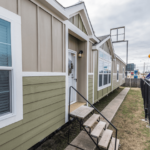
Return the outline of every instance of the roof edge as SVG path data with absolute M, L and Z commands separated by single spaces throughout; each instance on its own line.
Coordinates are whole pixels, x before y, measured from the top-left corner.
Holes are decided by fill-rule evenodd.
M 122 62 L 126 65 L 126 64 L 115 52 L 116 57 Z

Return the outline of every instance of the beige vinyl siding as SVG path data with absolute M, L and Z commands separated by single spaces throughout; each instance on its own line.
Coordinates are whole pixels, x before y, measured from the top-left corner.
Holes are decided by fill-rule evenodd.
M 98 99 L 98 97 L 100 97 L 99 93 L 97 92 L 98 84 L 98 51 L 93 51 L 93 56 L 94 70 L 94 101 L 95 103 Z
M 57 77 L 24 77 L 23 80 L 23 120 L 8 126 L 1 129 L 0 130 L 0 150 L 10 150 L 15 149 L 26 150 L 47 136 L 63 125 L 65 122 L 65 78 L 64 76 L 61 76 Z
M 114 90 L 120 86 L 120 82 L 118 81 L 117 83 L 117 63 L 119 66 L 119 74 L 120 72 L 120 62 L 116 57 L 116 60 L 114 62 L 114 72 L 115 70 L 113 77 L 113 90 Z M 120 77 L 119 75 L 119 79 L 120 81 Z
M 63 54 L 63 24 L 59 21 L 57 19 L 53 18 L 53 30 L 52 28 L 53 34 L 53 45 L 52 43 L 53 47 L 53 71 L 56 72 L 63 72 L 63 64 L 62 66 L 63 62 L 63 56 L 62 58 Z
M 113 61 L 113 71 L 114 69 L 113 74 L 113 90 L 114 90 L 120 86 L 121 85 L 125 83 L 125 75 L 123 80 L 123 66 L 125 70 L 125 64 L 121 62 L 117 57 L 116 60 Z M 119 80 L 117 83 L 117 64 L 119 64 Z
M 70 49 L 78 52 L 79 50 L 79 40 L 73 36 L 69 34 L 69 38 L 68 47 Z
M 91 73 L 93 73 L 93 57 L 92 44 L 93 43 L 89 42 L 89 58 L 88 62 L 89 68 L 88 72 Z
M 12 11 L 12 12 L 17 14 L 18 10 L 18 0 L 0 0 L 0 6 L 2 6 L 2 7 L 11 11 Z
M 80 15 L 78 14 L 74 16 L 69 19 L 69 21 L 73 24 L 83 32 L 86 34 L 87 34 L 87 32 L 84 25 Z
M 103 50 L 109 54 L 111 54 L 109 49 L 108 42 L 105 42 L 101 47 Z
M 69 19 L 70 22 L 74 24 L 74 18 L 73 17 Z
M 52 46 L 51 48 L 52 43 L 51 39 L 52 31 L 51 32 L 52 26 L 52 16 L 50 15 L 46 12 L 40 8 L 39 11 L 39 28 L 40 28 L 39 32 L 40 36 L 39 45 L 40 49 L 42 52 L 40 54 L 40 70 L 44 72 L 52 71 L 52 65 L 51 67 L 52 63 L 51 61 L 52 53 Z
M 36 5 L 27 0 L 22 0 L 21 3 L 21 14 L 22 32 L 22 51 L 23 67 L 23 71 L 38 71 L 38 40 L 37 35 L 38 37 L 37 28 L 37 9 Z
M 66 64 L 65 57 L 65 25 L 54 16 L 48 8 L 44 7 L 37 1 L 35 2 L 39 4 L 38 5 L 33 2 L 29 0 L 0 0 L 0 6 L 5 8 L 21 16 L 22 32 L 22 53 L 23 71 L 37 72 L 65 72 L 65 62 Z
M 88 78 L 88 100 L 92 105 L 93 103 L 93 75 L 89 75 Z
M 77 89 L 86 99 L 87 97 L 87 90 L 86 90 L 88 77 L 87 76 L 88 69 L 87 66 L 88 61 L 87 58 L 87 42 L 85 42 L 79 41 L 79 50 L 83 50 L 83 57 L 81 58 L 77 58 Z M 78 97 L 77 97 L 80 102 L 85 102 L 78 94 Z

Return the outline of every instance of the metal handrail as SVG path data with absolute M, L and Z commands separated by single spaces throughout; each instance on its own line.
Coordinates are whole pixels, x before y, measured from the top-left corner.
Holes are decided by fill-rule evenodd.
M 99 110 L 97 110 L 98 109 L 94 107 L 86 98 L 82 95 L 72 86 L 70 86 L 69 91 L 69 108 L 68 119 L 70 122 L 70 114 L 69 116 L 70 112 L 70 104 L 71 92 L 71 88 L 75 90 L 82 98 L 96 110 L 107 122 L 116 130 L 116 134 L 115 145 L 115 149 L 113 150 L 116 150 L 117 146 L 116 148 L 117 140 L 117 131 L 118 129 L 108 120 L 105 116 L 101 114 Z
M 147 120 L 148 119 L 149 120 L 149 125 L 150 125 L 150 109 L 149 106 L 150 104 L 149 103 L 150 103 L 150 101 L 149 100 L 147 101 L 145 100 L 145 91 L 143 91 L 143 87 L 144 87 L 144 90 L 145 90 L 145 85 L 141 86 L 141 92 L 142 92 L 142 96 L 144 101 L 144 109 L 145 109 L 145 120 Z M 143 81 L 144 84 L 147 84 L 147 85 L 150 88 L 150 83 L 149 83 L 150 81 L 146 79 L 141 78 L 141 81 Z M 149 99 L 150 94 L 149 96 L 147 95 L 147 98 Z M 145 106 L 145 103 L 148 104 Z M 144 93 L 143 92 L 144 92 Z M 144 95 L 143 94 L 144 94 Z
M 150 83 L 149 83 L 146 81 L 147 79 L 140 78 L 149 86 L 150 86 Z

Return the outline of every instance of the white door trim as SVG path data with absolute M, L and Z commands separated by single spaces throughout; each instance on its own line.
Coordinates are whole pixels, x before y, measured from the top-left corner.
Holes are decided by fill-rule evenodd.
M 72 53 L 75 54 L 75 77 L 77 79 L 77 52 L 73 50 L 70 49 L 68 49 L 68 53 Z M 77 102 L 77 94 L 75 98 L 75 101 L 73 101 L 72 103 L 70 103 L 70 105 Z M 74 88 L 77 89 L 77 82 L 75 82 L 75 87 Z M 69 96 L 69 93 L 68 93 L 68 96 Z M 67 75 L 67 77 L 69 76 Z M 69 86 L 69 85 L 68 86 Z M 69 87 L 68 88 L 69 88 Z M 69 91 L 68 91 L 69 92 Z M 69 104 L 68 105 L 69 105 Z

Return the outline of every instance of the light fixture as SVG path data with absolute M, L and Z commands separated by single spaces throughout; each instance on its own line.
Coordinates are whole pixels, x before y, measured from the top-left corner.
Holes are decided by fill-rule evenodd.
M 81 49 L 78 54 L 78 57 L 81 58 L 82 58 L 83 51 Z

